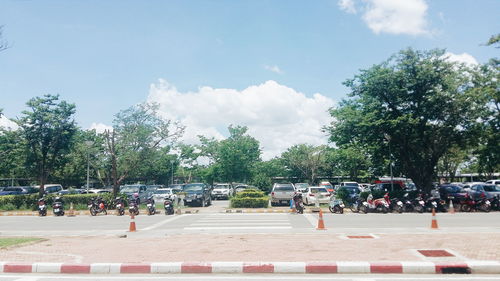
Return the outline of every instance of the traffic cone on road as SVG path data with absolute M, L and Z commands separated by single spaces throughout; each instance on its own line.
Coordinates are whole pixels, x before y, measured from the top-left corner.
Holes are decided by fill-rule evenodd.
M 317 230 L 326 230 L 325 225 L 324 227 L 323 215 L 322 211 L 320 208 L 319 214 L 319 218 L 318 223 Z
M 131 214 L 131 220 L 129 228 L 129 232 L 136 232 L 135 218 L 133 214 Z
M 68 211 L 68 215 L 66 216 L 70 217 L 74 217 L 75 215 L 73 204 L 71 201 L 70 205 L 70 209 Z
M 450 200 L 449 206 L 449 210 L 447 211 L 451 214 L 454 214 L 455 212 L 455 208 L 454 208 L 452 200 Z
M 432 212 L 432 218 L 431 229 L 438 229 L 438 226 L 436 218 L 435 210 L 433 207 Z

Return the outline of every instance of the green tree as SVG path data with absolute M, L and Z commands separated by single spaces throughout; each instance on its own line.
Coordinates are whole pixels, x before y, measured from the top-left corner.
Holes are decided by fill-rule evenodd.
M 370 166 L 372 166 L 368 154 L 364 152 L 362 148 L 354 146 L 348 146 L 341 148 L 329 149 L 326 156 L 326 160 L 331 170 L 331 175 L 336 176 L 348 176 L 352 180 L 357 181 L 371 176 Z
M 64 163 L 64 159 L 71 149 L 73 137 L 76 131 L 76 126 L 73 117 L 75 110 L 75 105 L 63 101 L 59 101 L 59 95 L 45 95 L 42 97 L 34 97 L 26 103 L 30 110 L 23 111 L 23 115 L 17 122 L 20 127 L 21 134 L 25 140 L 27 148 L 26 161 L 28 169 L 34 169 L 40 184 L 40 197 L 44 192 L 44 186 L 52 172 Z
M 327 150 L 327 146 L 316 146 L 304 144 L 300 144 L 291 147 L 286 151 L 282 153 L 281 157 L 285 166 L 290 172 L 290 176 L 295 177 L 306 179 L 312 184 L 314 184 L 318 175 L 319 170 L 326 165 L 326 161 L 325 154 Z
M 22 136 L 19 130 L 9 130 L 0 128 L 0 177 L 23 178 L 29 177 L 32 175 L 25 168 L 25 158 L 26 152 L 27 154 L 25 141 Z
M 219 141 L 214 139 L 210 139 L 200 136 L 201 146 L 200 145 L 201 155 L 207 157 L 211 162 L 211 166 L 205 176 L 212 180 L 229 181 L 241 181 L 245 182 L 249 181 L 252 177 L 253 166 L 259 161 L 261 152 L 259 142 L 254 138 L 247 134 L 248 128 L 243 126 L 231 126 L 228 127 L 230 136 L 226 139 Z
M 271 190 L 273 182 L 272 179 L 273 177 L 280 176 L 284 177 L 288 175 L 287 171 L 285 167 L 281 158 L 274 158 L 268 161 L 264 161 L 256 162 L 253 168 L 253 175 L 252 179 L 250 183 L 263 191 L 268 192 Z
M 389 147 L 401 167 L 402 172 L 413 180 L 417 186 L 425 191 L 429 191 L 436 176 L 436 166 L 440 158 L 453 146 L 464 147 L 477 126 L 476 122 L 485 102 L 484 96 L 472 90 L 471 78 L 475 72 L 463 65 L 448 61 L 443 50 L 421 51 L 406 49 L 391 57 L 388 61 L 362 71 L 352 79 L 347 80 L 344 84 L 351 88 L 350 99 L 343 100 L 337 108 L 330 109 L 334 120 L 329 128 L 330 140 L 341 147 L 358 143 L 372 148 L 375 157 L 387 157 Z M 388 143 L 384 144 L 384 139 L 389 139 Z
M 132 173 L 149 159 L 162 147 L 173 144 L 183 133 L 184 127 L 178 123 L 170 120 L 166 120 L 158 116 L 157 111 L 158 105 L 145 103 L 134 106 L 120 112 L 115 117 L 112 131 L 107 130 L 104 134 L 106 142 L 106 152 L 111 163 L 111 176 L 113 183 L 113 194 L 118 193 L 120 184 Z

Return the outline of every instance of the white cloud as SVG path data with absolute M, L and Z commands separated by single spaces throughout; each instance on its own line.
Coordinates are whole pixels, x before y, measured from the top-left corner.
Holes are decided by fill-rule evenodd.
M 357 9 L 356 11 L 354 0 L 339 0 L 338 2 L 338 6 L 343 10 L 348 13 L 356 14 L 357 13 Z
M 97 133 L 104 133 L 105 129 L 106 130 L 112 131 L 113 130 L 112 126 L 109 126 L 102 123 L 92 123 L 89 129 L 90 130 L 91 130 L 95 129 Z
M 445 58 L 446 56 L 448 60 L 454 62 L 463 63 L 469 66 L 474 66 L 479 64 L 477 60 L 471 55 L 466 53 L 459 54 L 455 54 L 450 52 L 446 52 L 444 55 Z
M 362 18 L 371 30 L 377 34 L 381 33 L 419 35 L 430 34 L 427 28 L 428 24 L 426 17 L 428 6 L 425 0 L 364 0 L 357 2 L 361 5 L 360 10 L 364 11 Z M 341 9 L 349 13 L 356 13 L 354 0 L 341 0 L 337 3 Z
M 276 65 L 271 66 L 267 65 L 266 65 L 263 67 L 267 70 L 274 72 L 278 74 L 283 74 L 283 71 Z
M 15 122 L 9 119 L 4 115 L 1 115 L 0 118 L 0 128 L 3 128 L 9 130 L 17 130 L 19 127 Z
M 223 139 L 227 133 L 227 128 L 230 124 L 247 126 L 249 129 L 248 133 L 259 141 L 263 150 L 263 159 L 267 160 L 280 154 L 294 144 L 306 143 L 316 145 L 327 144 L 327 137 L 320 129 L 331 121 L 328 109 L 335 103 L 331 99 L 319 94 L 309 97 L 288 87 L 281 85 L 274 81 L 268 81 L 260 85 L 251 86 L 241 91 L 234 89 L 216 89 L 209 87 L 201 87 L 195 92 L 180 93 L 175 87 L 164 80 L 160 80 L 158 84 L 151 85 L 147 102 L 157 102 L 160 106 L 160 114 L 166 118 L 180 121 L 186 127 L 183 142 L 193 144 L 198 143 L 198 135 Z

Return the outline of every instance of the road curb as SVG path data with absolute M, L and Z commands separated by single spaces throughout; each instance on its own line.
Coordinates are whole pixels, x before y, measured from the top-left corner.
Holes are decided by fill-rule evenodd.
M 344 262 L 179 262 L 157 263 L 104 263 L 82 264 L 56 263 L 28 263 L 0 262 L 0 273 L 50 273 L 73 274 L 165 274 L 236 273 L 254 273 L 326 274 L 430 274 L 460 273 L 465 274 L 500 274 L 500 261 L 439 262 L 349 262 Z

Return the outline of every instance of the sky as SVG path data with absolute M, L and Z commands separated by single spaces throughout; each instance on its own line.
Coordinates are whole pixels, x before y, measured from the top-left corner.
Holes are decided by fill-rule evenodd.
M 393 54 L 408 47 L 420 50 L 445 48 L 450 59 L 473 64 L 484 63 L 498 55 L 499 49 L 483 46 L 489 37 L 500 32 L 500 0 L 318 0 L 312 1 L 300 0 L 151 0 L 147 1 L 107 0 L 62 0 L 58 1 L 0 0 L 0 23 L 3 27 L 3 39 L 11 46 L 0 54 L 0 106 L 3 110 L 0 126 L 16 127 L 8 120 L 21 117 L 28 99 L 46 94 L 60 94 L 60 99 L 76 104 L 75 120 L 81 128 L 101 130 L 111 127 L 115 113 L 142 102 L 159 102 L 161 116 L 178 120 L 187 127 L 182 142 L 196 144 L 198 135 L 220 139 L 227 137 L 227 127 L 232 124 L 248 126 L 250 135 L 260 141 L 265 160 L 278 155 L 293 145 L 301 143 L 316 145 L 327 144 L 328 138 L 320 129 L 332 121 L 327 110 L 347 96 L 349 90 L 341 83 L 363 70 L 386 60 Z

